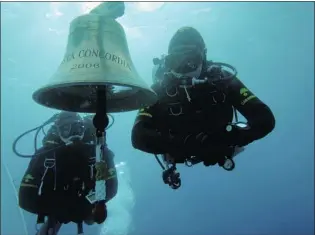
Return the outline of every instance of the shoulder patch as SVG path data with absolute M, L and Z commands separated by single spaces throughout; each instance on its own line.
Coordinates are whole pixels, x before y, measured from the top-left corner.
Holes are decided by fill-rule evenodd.
M 249 101 L 256 98 L 256 96 L 251 93 L 247 88 L 244 87 L 240 89 L 240 95 L 241 95 L 243 100 L 241 101 L 241 105 L 244 105 Z
M 150 109 L 149 105 L 148 107 L 143 108 L 139 109 L 137 116 L 146 116 L 152 118 L 152 113 L 151 115 L 149 111 Z
M 240 90 L 240 94 L 245 97 L 248 96 L 248 89 L 246 88 L 241 88 Z

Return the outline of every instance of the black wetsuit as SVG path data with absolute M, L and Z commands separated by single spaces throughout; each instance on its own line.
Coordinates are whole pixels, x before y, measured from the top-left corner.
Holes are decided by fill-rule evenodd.
M 116 169 L 114 159 L 114 154 L 107 146 L 105 150 L 105 155 L 107 167 L 107 169 L 111 171 L 111 173 L 115 173 L 106 181 L 106 201 L 108 201 L 112 199 L 112 198 L 116 196 L 118 187 L 118 182 L 116 173 Z M 93 145 L 85 145 L 94 143 L 95 139 L 95 129 L 93 125 L 91 116 L 88 116 L 84 118 L 84 123 L 86 130 L 86 131 L 82 140 L 82 142 L 86 149 L 85 155 L 86 157 L 92 155 L 90 156 L 95 156 L 95 146 Z M 62 144 L 62 142 L 57 133 L 56 127 L 53 125 L 48 131 L 47 135 L 43 138 L 43 146 L 46 147 L 51 147 Z M 93 153 L 91 154 L 89 149 L 92 149 Z M 73 148 L 75 149 L 75 145 Z
M 159 102 L 151 106 L 140 110 L 136 118 L 132 131 L 132 144 L 134 148 L 150 153 L 157 154 L 163 154 L 168 153 L 174 156 L 181 156 L 224 155 L 226 147 L 233 145 L 244 146 L 254 141 L 262 138 L 272 131 L 275 126 L 275 119 L 271 110 L 244 85 L 238 78 L 234 77 L 233 79 L 222 80 L 218 83 L 203 85 L 199 87 L 188 88 L 187 91 L 191 100 L 187 100 L 187 94 L 183 88 L 178 88 L 178 95 L 171 97 L 165 93 L 165 87 L 155 84 L 153 88 L 159 96 Z M 229 133 L 225 131 L 226 126 L 233 121 L 233 107 L 243 115 L 247 120 L 250 128 L 246 129 L 236 129 Z M 187 144 L 185 140 L 187 136 L 197 136 L 200 132 L 207 133 L 211 141 L 207 142 L 209 146 L 205 146 L 198 143 Z M 215 80 L 211 74 L 203 73 L 201 78 L 210 77 Z M 228 75 L 227 71 L 222 71 L 221 75 Z M 167 93 L 172 93 L 171 89 Z M 175 90 L 173 86 L 173 94 Z
M 21 208 L 29 212 L 43 216 L 52 216 L 58 221 L 62 223 L 86 221 L 92 222 L 94 218 L 91 218 L 92 212 L 94 205 L 90 204 L 85 197 L 95 185 L 95 169 L 88 166 L 95 163 L 95 145 L 87 144 L 81 141 L 67 146 L 57 147 L 61 145 L 61 140 L 55 132 L 55 126 L 51 127 L 43 141 L 43 147 L 36 152 L 34 157 L 32 158 L 23 178 L 20 186 L 19 195 L 19 204 Z M 116 195 L 118 186 L 116 171 L 114 161 L 114 154 L 106 147 L 105 154 L 108 172 L 106 183 L 106 202 L 110 200 Z M 55 159 L 55 161 L 49 161 L 47 166 L 51 167 L 44 176 L 45 169 L 44 162 L 48 159 Z M 43 185 L 40 187 L 43 175 Z M 39 192 L 41 187 L 41 194 Z

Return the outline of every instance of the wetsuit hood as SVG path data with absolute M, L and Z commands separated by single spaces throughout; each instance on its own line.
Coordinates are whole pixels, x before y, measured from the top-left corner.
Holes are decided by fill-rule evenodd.
M 191 27 L 183 27 L 178 30 L 173 36 L 170 41 L 168 48 L 168 54 L 165 59 L 165 64 L 166 68 L 177 73 L 188 75 L 186 76 L 198 77 L 206 60 L 206 48 L 205 43 L 200 33 L 195 29 Z

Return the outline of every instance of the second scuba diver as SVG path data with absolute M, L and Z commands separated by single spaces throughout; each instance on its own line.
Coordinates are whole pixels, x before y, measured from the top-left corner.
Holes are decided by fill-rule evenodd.
M 175 163 L 188 163 L 193 164 L 202 162 L 207 166 L 218 164 L 228 170 L 232 170 L 234 166 L 233 156 L 245 146 L 268 135 L 275 128 L 275 119 L 271 109 L 246 87 L 236 76 L 236 70 L 230 65 L 208 61 L 206 57 L 207 53 L 205 42 L 199 32 L 191 27 L 183 27 L 176 32 L 169 43 L 168 54 L 160 59 L 154 59 L 155 68 L 153 72 L 153 82 L 152 89 L 158 94 L 159 100 L 156 104 L 139 111 L 132 130 L 132 143 L 133 147 L 142 151 L 153 154 L 162 154 L 166 165 L 172 165 L 172 167 L 163 167 L 162 162 L 157 159 L 167 175 L 163 175 L 164 182 L 175 189 L 180 187 L 179 175 L 176 171 Z M 237 120 L 237 110 L 248 120 L 245 125 L 233 123 L 233 113 Z M 225 167 L 226 162 L 232 163 L 233 167 Z
M 77 113 L 67 112 L 62 112 L 53 118 L 54 123 L 42 141 L 43 147 L 36 151 L 30 162 L 20 185 L 19 192 L 19 206 L 23 209 L 34 214 L 38 215 L 37 223 L 44 223 L 37 235 L 57 234 L 62 224 L 73 222 L 78 223 L 78 234 L 83 233 L 82 221 L 89 225 L 96 223 L 100 224 L 104 222 L 107 216 L 106 204 L 104 204 L 104 211 L 100 212 L 96 212 L 94 203 L 88 198 L 95 186 L 95 129 L 93 125 L 91 116 L 87 116 L 82 118 Z M 106 147 L 104 148 L 107 167 L 105 171 L 106 187 L 106 203 L 116 196 L 118 184 L 113 153 Z

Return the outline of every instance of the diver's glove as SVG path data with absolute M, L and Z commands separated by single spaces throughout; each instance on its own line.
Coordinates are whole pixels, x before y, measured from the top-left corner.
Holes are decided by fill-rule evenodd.
M 212 145 L 210 136 L 208 133 L 204 132 L 202 132 L 195 134 L 191 134 L 185 137 L 184 141 L 184 145 L 185 151 L 189 153 L 189 155 L 204 155 L 208 153 L 209 151 L 209 149 L 213 149 L 213 145 Z
M 214 143 L 212 143 L 211 139 L 212 139 L 210 135 L 208 133 L 204 132 L 200 132 L 200 133 L 187 136 L 185 140 L 185 147 L 186 151 L 189 151 L 189 155 L 193 156 L 197 156 L 203 160 L 205 166 L 215 165 L 215 164 L 219 163 L 220 159 L 222 159 L 231 154 L 230 148 L 224 145 L 218 145 Z
M 250 131 L 251 129 L 249 125 L 247 124 L 241 124 L 244 126 L 240 126 L 239 123 L 235 123 L 237 124 L 230 124 L 226 126 L 225 130 L 218 139 L 219 140 L 221 139 L 224 144 L 231 146 L 235 146 L 242 147 L 247 145 L 252 142 L 252 138 L 250 138 Z
M 250 128 L 247 124 L 245 127 L 241 127 L 236 124 L 230 124 L 223 128 L 221 129 L 216 132 L 209 134 L 206 135 L 206 139 L 204 136 L 201 142 L 202 146 L 205 147 L 206 145 L 210 145 L 215 146 L 222 148 L 227 148 L 233 146 L 233 147 L 237 146 L 241 147 L 246 145 L 250 143 L 252 141 L 247 137 L 247 133 L 249 133 Z
M 241 147 L 246 145 L 250 143 L 246 137 L 246 133 L 248 132 L 249 128 L 248 126 L 244 128 L 233 124 L 230 124 L 223 128 L 220 129 L 215 132 L 202 132 L 195 134 L 187 135 L 184 141 L 185 148 L 189 149 L 197 154 L 199 153 L 201 154 L 207 152 L 211 152 L 224 153 L 225 150 L 229 151 L 229 147 L 233 146 L 237 146 Z

